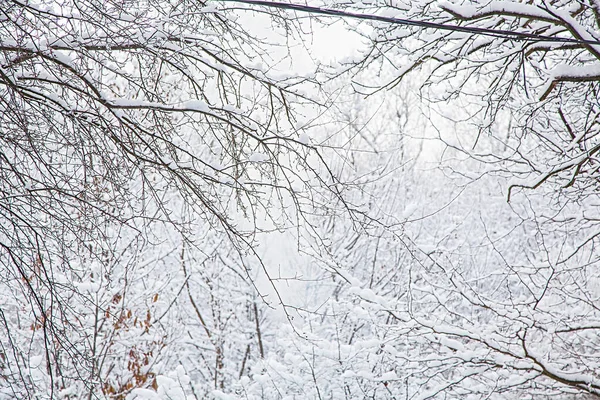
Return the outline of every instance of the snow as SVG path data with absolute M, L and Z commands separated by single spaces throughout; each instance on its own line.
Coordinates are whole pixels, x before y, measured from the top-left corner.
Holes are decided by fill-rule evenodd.
M 389 380 L 395 380 L 399 378 L 395 372 L 396 371 L 389 371 L 381 375 L 380 380 L 388 381 Z
M 158 387 L 164 389 L 162 390 L 167 390 L 171 388 L 172 387 L 177 387 L 178 385 L 179 384 L 169 377 L 162 375 L 158 375 L 156 378 Z
M 39 368 L 43 365 L 44 359 L 44 357 L 40 356 L 34 356 L 30 358 L 29 363 L 30 368 Z
M 87 281 L 76 284 L 79 291 L 83 293 L 95 293 L 99 291 L 101 287 L 99 283 L 91 281 Z
M 347 379 L 355 378 L 357 375 L 354 371 L 348 370 L 346 370 L 341 376 L 342 378 Z
M 385 7 L 386 8 L 381 8 L 377 11 L 376 15 L 387 18 L 401 18 L 402 16 L 402 12 L 393 8 L 389 8 Z
M 249 63 L 247 66 L 247 68 L 255 70 L 263 71 L 264 69 L 264 64 L 260 61 L 254 61 L 256 62 Z
M 298 141 L 303 144 L 305 145 L 309 145 L 310 143 L 310 139 L 307 133 L 303 131 L 299 134 L 299 138 Z
M 184 103 L 183 104 L 183 108 L 187 109 L 204 113 L 206 113 L 210 112 L 210 109 L 208 105 L 204 102 L 200 100 L 191 100 Z
M 131 391 L 131 394 L 127 396 L 127 400 L 161 400 L 157 393 L 152 390 L 141 388 L 136 388 Z
M 354 294 L 360 297 L 370 303 L 372 303 L 385 308 L 389 307 L 388 301 L 384 297 L 376 295 L 371 289 L 365 288 L 362 289 L 358 287 L 351 287 L 348 291 L 349 294 Z
M 362 282 L 357 278 L 348 274 L 346 274 L 345 273 L 344 278 L 350 283 L 351 287 L 359 288 L 362 286 Z
M 238 397 L 233 395 L 227 394 L 219 390 L 214 390 L 210 393 L 212 398 L 212 399 L 219 400 L 236 400 L 240 399 Z
M 61 63 L 70 66 L 72 66 L 74 59 L 71 55 L 65 52 L 61 51 L 56 51 L 52 52 L 52 57 Z
M 119 15 L 119 19 L 123 21 L 130 22 L 131 22 L 135 21 L 136 17 L 134 15 L 126 14 L 127 13 L 123 13 Z
M 223 110 L 227 112 L 229 112 L 237 114 L 243 114 L 243 111 L 235 106 L 227 104 L 223 106 Z
M 407 219 L 411 217 L 417 210 L 419 206 L 417 203 L 410 203 L 406 205 L 403 211 L 402 216 L 403 219 Z
M 206 6 L 202 7 L 200 11 L 204 13 L 213 13 L 218 11 L 218 9 L 215 2 L 208 2 Z
M 305 127 L 308 123 L 305 119 L 300 119 L 295 123 L 294 128 L 294 129 L 299 130 Z
M 248 159 L 251 162 L 265 162 L 265 161 L 269 160 L 269 156 L 263 153 L 255 152 L 253 153 L 252 153 Z
M 359 319 L 368 320 L 370 317 L 368 312 L 363 308 L 359 306 L 355 306 L 353 310 L 353 314 L 351 315 L 358 317 Z
M 600 76 L 600 63 L 590 63 L 583 66 L 578 66 L 563 64 L 558 65 L 551 70 L 550 75 L 552 79 L 558 80 L 563 79 L 586 80 L 591 78 L 596 79 Z
M 539 19 L 548 19 L 555 20 L 556 18 L 541 8 L 534 5 L 509 1 L 493 1 L 481 6 L 465 5 L 461 5 L 446 1 L 442 1 L 438 3 L 440 8 L 447 10 L 466 19 L 474 19 L 483 14 L 500 13 L 512 14 Z
M 59 399 L 70 398 L 70 397 L 75 395 L 77 391 L 77 389 L 75 386 L 72 386 L 68 387 L 59 391 L 58 393 L 58 397 Z
M 111 98 L 108 96 L 103 97 L 116 107 L 123 108 L 161 108 L 165 106 L 161 103 L 153 102 L 144 101 L 146 100 L 136 99 L 121 98 L 117 99 Z

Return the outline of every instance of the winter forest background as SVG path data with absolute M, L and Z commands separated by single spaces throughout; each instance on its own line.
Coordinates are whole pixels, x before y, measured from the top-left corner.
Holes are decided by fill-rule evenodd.
M 193 0 L 0 0 L 0 399 L 588 399 L 600 397 L 600 179 L 600 0 L 449 1 L 399 0 L 310 1 L 304 5 L 329 9 L 328 15 L 262 4 Z

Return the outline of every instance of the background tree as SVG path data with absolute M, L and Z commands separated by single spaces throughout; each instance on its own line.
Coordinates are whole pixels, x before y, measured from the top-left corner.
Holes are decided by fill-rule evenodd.
M 331 76 L 349 73 L 355 90 L 371 97 L 383 88 L 403 91 L 397 86 L 409 76 L 423 79 L 416 97 L 429 102 L 428 116 L 434 133 L 443 142 L 442 152 L 429 151 L 429 158 L 439 158 L 438 172 L 414 173 L 423 188 L 417 196 L 417 211 L 432 203 L 433 210 L 407 219 L 402 230 L 385 229 L 385 234 L 350 242 L 347 230 L 339 236 L 340 245 L 331 249 L 337 260 L 349 253 L 349 265 L 336 271 L 353 271 L 358 280 L 348 278 L 331 292 L 327 308 L 320 305 L 306 336 L 284 344 L 268 378 L 278 393 L 308 393 L 308 397 L 483 398 L 598 396 L 598 349 L 593 338 L 598 328 L 595 196 L 598 113 L 597 93 L 597 5 L 592 2 L 422 2 L 341 2 L 333 5 L 347 10 L 438 24 L 443 30 L 417 24 L 408 27 L 386 22 L 348 23 L 367 42 L 367 49 L 333 66 Z M 383 204 L 394 204 L 390 190 L 403 184 L 397 182 L 370 193 Z M 384 280 L 366 279 L 370 266 L 380 266 Z M 368 250 L 373 241 L 388 254 L 387 262 Z M 405 207 L 391 207 L 389 216 L 401 221 Z M 349 324 L 358 314 L 369 322 Z M 489 36 L 478 34 L 487 29 L 497 30 Z
M 417 95 L 431 105 L 427 112 L 434 132 L 444 145 L 439 157 L 441 174 L 424 174 L 419 182 L 430 182 L 429 195 L 420 197 L 437 205 L 439 211 L 405 224 L 404 249 L 410 260 L 394 285 L 406 291 L 386 298 L 383 286 L 371 295 L 363 285 L 349 292 L 377 305 L 372 315 L 379 315 L 377 340 L 385 336 L 394 347 L 392 367 L 397 377 L 380 391 L 392 390 L 389 396 L 432 398 L 450 395 L 463 398 L 598 395 L 598 349 L 593 338 L 597 331 L 598 261 L 594 242 L 598 233 L 595 214 L 598 117 L 597 3 L 591 2 L 426 2 L 340 3 L 347 10 L 446 25 L 449 30 L 381 23 L 355 23 L 355 31 L 364 36 L 369 49 L 333 68 L 331 73 L 351 72 L 355 90 L 368 95 L 382 88 L 401 91 L 397 85 L 409 77 L 423 78 Z M 516 40 L 510 35 L 484 36 L 451 25 L 546 36 L 545 40 Z M 378 375 L 372 366 L 366 387 L 374 394 Z M 365 383 L 363 371 L 356 378 Z M 459 197 L 451 194 L 464 188 Z

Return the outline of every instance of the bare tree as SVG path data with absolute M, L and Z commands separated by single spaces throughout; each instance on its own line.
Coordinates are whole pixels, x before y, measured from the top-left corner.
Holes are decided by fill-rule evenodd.
M 156 318 L 151 291 L 131 302 L 128 296 L 135 285 L 147 287 L 149 279 L 135 276 L 149 259 L 169 260 L 152 242 L 165 239 L 151 231 L 171 228 L 183 242 L 194 245 L 211 229 L 228 237 L 237 251 L 252 252 L 253 235 L 263 226 L 273 229 L 286 224 L 298 226 L 305 212 L 315 207 L 336 207 L 341 198 L 336 179 L 316 148 L 303 138 L 295 116 L 304 107 L 319 108 L 319 86 L 312 79 L 276 72 L 287 68 L 276 55 L 287 47 L 275 38 L 268 43 L 244 29 L 233 12 L 218 11 L 213 4 L 189 1 L 98 1 L 38 2 L 10 0 L 0 6 L 0 335 L 0 386 L 7 395 L 25 399 L 36 396 L 84 396 L 81 387 L 71 393 L 73 382 L 87 383 L 90 399 L 101 394 L 123 399 L 134 387 L 147 387 L 153 383 L 146 367 L 165 344 L 163 339 L 144 339 L 134 347 L 119 346 L 114 339 L 134 331 L 145 336 Z M 118 357 L 119 352 L 131 355 L 129 362 L 110 362 L 105 357 Z M 297 87 L 311 84 L 315 95 L 308 99 Z M 258 327 L 258 310 L 250 321 Z M 275 215 L 271 209 L 286 206 Z M 119 367 L 118 380 L 112 378 Z
M 574 2 L 565 1 L 521 2 L 517 1 L 449 2 L 442 3 L 424 1 L 389 5 L 364 5 L 359 2 L 351 4 L 360 10 L 378 12 L 388 16 L 413 20 L 416 26 L 404 26 L 400 24 L 377 23 L 367 40 L 371 47 L 361 57 L 346 65 L 350 71 L 369 66 L 390 67 L 396 71 L 390 79 L 384 74 L 377 87 L 392 88 L 415 71 L 422 70 L 426 77 L 421 88 L 423 99 L 434 103 L 445 104 L 458 97 L 466 111 L 463 116 L 479 129 L 477 136 L 463 141 L 461 149 L 477 159 L 496 163 L 505 162 L 512 166 L 511 173 L 522 178 L 511 187 L 537 188 L 546 181 L 555 181 L 565 194 L 575 192 L 586 195 L 586 188 L 594 185 L 597 168 L 595 139 L 598 131 L 598 104 L 596 95 L 598 80 L 598 5 L 593 1 Z M 487 133 L 504 146 L 504 151 L 497 145 L 492 155 L 486 152 L 489 148 L 479 146 L 479 138 Z M 374 85 L 357 78 L 355 86 L 363 92 Z M 499 127 L 498 119 L 511 121 Z
M 424 21 L 407 27 L 377 21 L 355 31 L 365 37 L 368 49 L 326 71 L 333 80 L 348 72 L 355 90 L 373 99 L 401 86 L 410 75 L 422 78 L 418 94 L 443 119 L 436 132 L 446 146 L 440 164 L 432 170 L 410 170 L 418 151 L 407 146 L 414 127 L 406 119 L 407 101 L 380 104 L 374 119 L 363 98 L 345 104 L 337 97 L 336 122 L 327 128 L 344 135 L 318 147 L 306 137 L 299 115 L 317 116 L 330 102 L 317 100 L 324 91 L 314 77 L 285 74 L 288 39 L 307 25 L 263 8 L 260 15 L 283 40 L 246 30 L 234 8 L 223 11 L 208 3 L 181 1 L 118 2 L 80 1 L 33 3 L 9 0 L 0 13 L 0 397 L 103 398 L 214 396 L 233 392 L 248 398 L 486 398 L 600 396 L 598 277 L 596 195 L 598 143 L 598 5 L 593 2 L 436 2 L 338 3 L 336 7 Z M 273 275 L 254 247 L 259 232 L 294 227 L 294 240 L 322 269 L 307 265 L 291 278 Z M 279 290 L 292 280 L 313 295 L 310 304 L 287 304 Z M 278 329 L 267 318 L 266 303 L 282 306 L 286 328 Z M 259 273 L 272 286 L 275 302 L 265 302 L 256 286 Z M 339 221 L 340 210 L 351 218 Z
M 406 279 L 406 301 L 378 303 L 392 314 L 398 339 L 391 341 L 403 354 L 397 362 L 407 382 L 406 391 L 426 399 L 448 395 L 468 398 L 518 396 L 599 396 L 598 348 L 594 337 L 598 330 L 597 245 L 598 226 L 594 204 L 598 187 L 598 157 L 599 108 L 598 99 L 598 4 L 594 2 L 547 1 L 421 2 L 366 3 L 356 2 L 339 5 L 350 10 L 411 20 L 411 26 L 377 21 L 362 31 L 369 49 L 342 66 L 353 75 L 355 90 L 368 95 L 383 88 L 391 90 L 408 77 L 422 78 L 419 93 L 437 115 L 432 122 L 445 145 L 441 167 L 459 186 L 490 189 L 494 184 L 501 186 L 511 205 L 501 212 L 493 211 L 498 198 L 479 194 L 489 205 L 480 209 L 476 200 L 456 200 L 443 214 L 461 222 L 430 220 L 403 240 L 414 261 Z M 413 344 L 404 347 L 405 337 Z M 469 214 L 478 216 L 470 221 Z
M 287 338 L 279 350 L 286 355 L 269 365 L 259 379 L 247 388 L 259 399 L 261 392 L 278 399 L 285 392 L 313 398 L 591 398 L 600 396 L 598 321 L 597 189 L 598 169 L 598 5 L 595 1 L 369 2 L 336 2 L 333 7 L 387 18 L 381 22 L 347 22 L 367 42 L 367 49 L 331 69 L 332 78 L 348 72 L 357 92 L 368 97 L 387 89 L 393 92 L 406 79 L 421 78 L 419 94 L 431 107 L 436 133 L 445 145 L 438 171 L 420 174 L 413 182 L 420 187 L 419 201 L 435 204 L 438 209 L 407 218 L 402 229 L 385 229 L 374 237 L 352 235 L 348 227 L 330 224 L 326 228 L 341 278 L 331 278 L 331 296 L 312 313 L 306 313 L 305 336 Z M 398 181 L 373 192 L 378 202 L 389 205 Z M 390 216 L 399 220 L 403 210 L 390 208 Z M 414 21 L 407 25 L 393 18 Z

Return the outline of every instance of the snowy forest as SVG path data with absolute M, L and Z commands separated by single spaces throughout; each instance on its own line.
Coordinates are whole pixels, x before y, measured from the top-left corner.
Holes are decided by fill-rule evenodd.
M 0 399 L 154 400 L 241 399 L 600 399 L 600 239 L 600 28 L 600 0 L 314 0 L 274 2 L 247 0 L 0 0 Z

